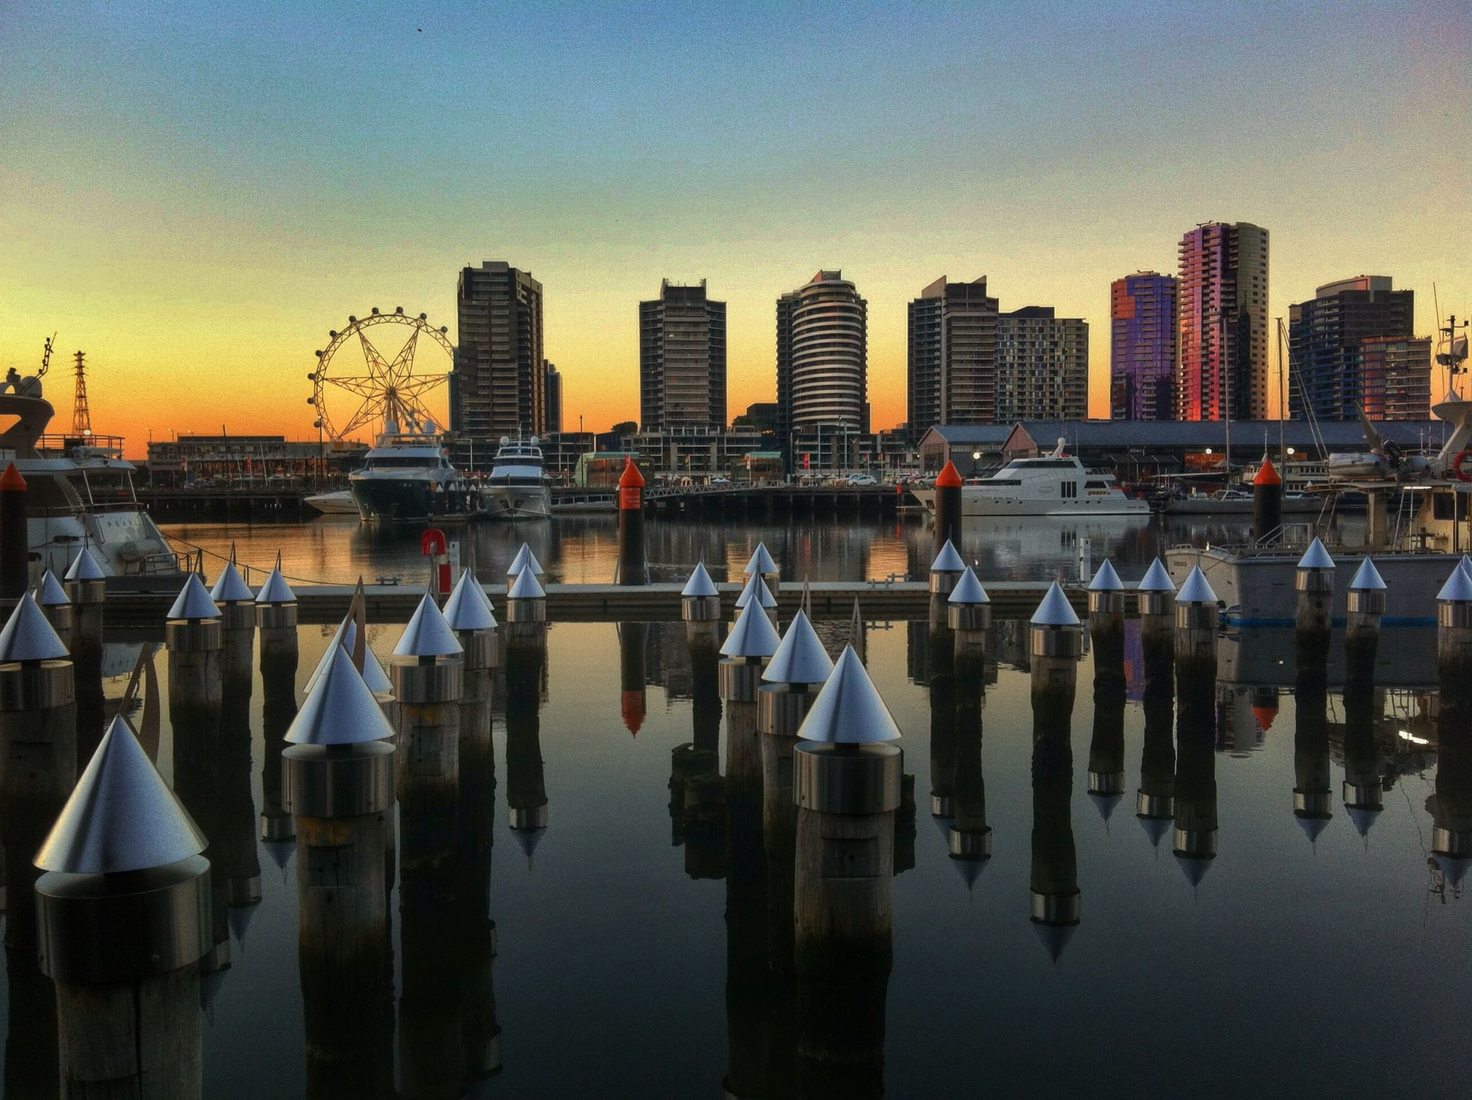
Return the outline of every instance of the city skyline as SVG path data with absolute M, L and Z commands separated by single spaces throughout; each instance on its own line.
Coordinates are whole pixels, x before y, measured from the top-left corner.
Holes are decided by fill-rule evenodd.
M 1103 332 L 1112 281 L 1133 270 L 1175 271 L 1174 246 L 1187 226 L 1214 219 L 1263 225 L 1273 233 L 1268 323 L 1327 281 L 1381 271 L 1417 294 L 1414 334 L 1429 336 L 1442 315 L 1472 310 L 1463 149 L 1472 135 L 1466 70 L 1444 63 L 1468 50 L 1468 17 L 1456 4 L 1419 3 L 1356 9 L 1326 6 L 1238 13 L 1066 5 L 1044 12 L 871 8 L 836 25 L 814 8 L 774 24 L 759 10 L 631 19 L 628 11 L 493 13 L 467 24 L 452 4 L 354 9 L 380 29 L 372 45 L 343 43 L 334 13 L 267 10 L 236 18 L 212 8 L 14 13 L 0 48 L 0 88 L 15 107 L 1 123 L 0 219 L 7 227 L 7 262 L 0 271 L 0 367 L 34 371 L 44 339 L 56 331 L 58 359 L 85 349 L 94 422 L 141 454 L 148 432 L 279 431 L 309 437 L 312 353 L 347 316 L 399 305 L 455 328 L 454 271 L 496 256 L 534 273 L 545 289 L 545 352 L 564 378 L 564 427 L 638 418 L 637 286 L 705 278 L 728 307 L 728 408 L 773 397 L 772 299 L 816 270 L 840 267 L 868 301 L 868 394 L 876 429 L 905 419 L 906 304 L 941 271 L 988 275 L 1013 302 L 1042 302 Z M 1096 337 L 1090 349 L 1090 413 L 1108 414 L 1109 343 Z M 63 417 L 70 409 L 70 381 L 54 358 L 47 391 Z M 817 97 L 826 110 L 807 118 L 793 106 Z M 721 49 L 691 51 L 691 35 Z

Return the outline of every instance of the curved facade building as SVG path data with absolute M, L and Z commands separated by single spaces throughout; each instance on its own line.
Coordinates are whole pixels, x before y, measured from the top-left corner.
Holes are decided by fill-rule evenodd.
M 840 271 L 823 270 L 802 287 L 779 298 L 777 308 L 778 405 L 785 420 L 783 432 L 822 427 L 843 427 L 854 434 L 866 430 L 867 357 L 866 352 L 867 303 L 860 297 L 853 283 L 843 279 Z

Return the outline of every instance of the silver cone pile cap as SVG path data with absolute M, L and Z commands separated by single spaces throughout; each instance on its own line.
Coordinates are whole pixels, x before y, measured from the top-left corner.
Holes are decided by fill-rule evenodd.
M 787 684 L 819 684 L 825 682 L 834 667 L 804 611 L 798 610 L 761 677 L 764 682 Z
M 798 730 L 799 739 L 817 742 L 855 744 L 882 742 L 900 739 L 901 733 L 893 717 L 852 647 L 847 645 Z
M 463 655 L 464 650 L 444 616 L 431 596 L 427 592 L 421 600 L 393 651 L 395 656 L 406 657 L 427 657 Z
M 291 744 L 348 745 L 391 738 L 395 732 L 370 688 L 353 664 L 351 657 L 341 645 L 330 647 L 326 666 L 285 734 L 285 740 Z
M 498 626 L 488 597 L 469 569 L 462 569 L 460 578 L 444 608 L 443 614 L 451 629 L 460 632 L 494 630 Z
M 26 662 L 65 659 L 70 656 L 69 651 L 38 606 L 32 593 L 27 590 L 19 599 L 0 634 L 0 663 Z

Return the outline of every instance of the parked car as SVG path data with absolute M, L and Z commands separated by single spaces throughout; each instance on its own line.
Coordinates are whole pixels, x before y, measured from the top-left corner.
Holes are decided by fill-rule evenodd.
M 874 486 L 878 484 L 877 480 L 871 475 L 867 474 L 859 474 L 848 477 L 847 484 L 851 486 Z

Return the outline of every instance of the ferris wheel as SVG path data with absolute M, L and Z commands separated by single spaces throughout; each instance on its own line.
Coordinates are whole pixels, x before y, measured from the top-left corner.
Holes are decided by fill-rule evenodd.
M 317 419 L 314 425 L 333 440 L 349 439 L 366 427 L 388 423 L 403 431 L 434 431 L 437 420 L 426 406 L 426 395 L 446 382 L 455 351 L 447 336 L 447 327 L 431 327 L 424 312 L 412 317 L 400 305 L 391 313 L 381 313 L 376 306 L 367 317 L 349 316 L 347 329 L 331 331 L 328 346 L 316 352 L 317 369 L 307 375 L 314 385 L 313 394 L 306 402 L 316 408 Z M 440 347 L 447 356 L 445 373 L 414 373 L 416 352 L 421 335 Z M 386 324 L 394 327 L 376 335 L 381 340 L 405 336 L 399 350 L 391 357 L 381 354 L 367 331 Z M 344 345 L 355 345 L 361 351 L 362 364 L 354 353 L 344 351 Z

